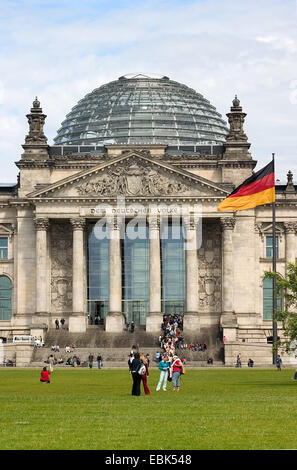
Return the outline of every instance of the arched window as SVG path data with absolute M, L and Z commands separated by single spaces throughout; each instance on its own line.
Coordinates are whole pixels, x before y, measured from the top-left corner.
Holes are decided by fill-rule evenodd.
M 0 278 L 0 321 L 2 320 L 7 321 L 11 319 L 12 301 L 12 284 L 10 279 L 6 276 L 1 275 Z

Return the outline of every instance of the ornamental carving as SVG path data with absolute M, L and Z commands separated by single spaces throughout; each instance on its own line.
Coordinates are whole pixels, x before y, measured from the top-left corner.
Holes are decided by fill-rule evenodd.
M 222 283 L 221 262 L 221 232 L 220 227 L 216 224 L 210 224 L 203 227 L 202 245 L 198 252 L 199 280 L 199 307 L 202 311 L 213 312 L 221 312 Z
M 233 217 L 225 217 L 220 219 L 223 230 L 233 230 L 235 226 L 236 219 Z
M 106 168 L 102 175 L 98 174 L 96 176 L 92 175 L 86 182 L 83 182 L 76 186 L 77 192 L 80 196 L 107 196 L 114 195 L 139 196 L 143 195 L 154 196 L 174 195 L 183 194 L 193 194 L 193 189 L 197 195 L 197 189 L 185 183 L 179 175 L 175 174 L 170 178 L 159 168 L 154 167 L 146 162 L 138 162 L 127 160 L 117 165 Z M 202 195 L 202 190 L 198 192 Z M 207 194 L 207 187 L 205 191 Z
M 72 311 L 72 230 L 71 225 L 67 222 L 57 222 L 52 225 L 50 234 L 51 238 L 51 310 L 56 313 L 68 311 Z
M 81 218 L 72 218 L 71 217 L 70 222 L 72 226 L 73 230 L 84 230 L 86 223 L 85 219 Z
M 36 231 L 42 231 L 40 230 L 47 231 L 49 227 L 49 219 L 47 218 L 36 218 L 34 220 Z
M 297 222 L 285 222 L 284 224 L 284 228 L 286 233 L 291 233 L 295 234 L 297 230 Z
M 242 112 L 242 107 L 240 106 L 240 102 L 236 95 L 233 101 L 233 105 L 231 108 L 231 112 L 227 114 L 228 119 L 230 126 L 230 130 L 228 135 L 226 138 L 226 142 L 247 142 L 248 139 L 243 129 L 243 125 L 245 120 L 246 114 Z
M 26 144 L 47 144 L 47 139 L 43 132 L 43 128 L 45 121 L 46 115 L 42 113 L 42 108 L 40 107 L 40 103 L 36 97 L 33 103 L 30 114 L 27 115 L 29 126 L 29 133 L 25 139 Z

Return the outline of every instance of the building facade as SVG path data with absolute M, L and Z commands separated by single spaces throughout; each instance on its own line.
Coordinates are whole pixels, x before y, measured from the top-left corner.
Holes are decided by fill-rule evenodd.
M 17 163 L 19 176 L 17 185 L 0 185 L 0 336 L 7 338 L 20 334 L 44 336 L 57 319 L 64 318 L 70 332 L 83 334 L 97 318 L 108 332 L 121 332 L 128 320 L 144 326 L 147 332 L 158 334 L 164 314 L 182 314 L 185 339 L 197 338 L 220 331 L 225 338 L 225 364 L 231 364 L 238 353 L 247 358 L 252 357 L 259 363 L 271 363 L 272 309 L 272 286 L 269 280 L 263 280 L 264 271 L 272 268 L 272 210 L 269 204 L 245 211 L 218 213 L 217 206 L 234 188 L 251 175 L 257 163 L 249 152 L 250 144 L 244 130 L 245 115 L 237 97 L 233 100 L 227 125 L 209 102 L 193 90 L 166 77 L 156 78 L 139 75 L 122 77 L 93 91 L 80 101 L 67 116 L 58 132 L 54 145 L 49 146 L 43 129 L 46 117 L 36 97 L 28 116 L 29 130 L 23 146 L 24 151 Z M 292 175 L 289 171 L 287 185 L 276 187 L 277 271 L 285 273 L 287 263 L 296 259 L 297 197 Z M 288 355 L 285 360 L 291 364 L 296 360 Z

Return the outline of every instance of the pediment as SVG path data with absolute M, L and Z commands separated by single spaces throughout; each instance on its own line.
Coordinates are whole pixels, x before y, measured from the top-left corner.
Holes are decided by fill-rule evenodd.
M 228 193 L 218 185 L 208 180 L 172 166 L 137 152 L 131 152 L 87 170 L 78 173 L 70 177 L 61 180 L 51 185 L 28 194 L 27 198 L 66 199 L 70 198 L 89 199 L 96 199 L 123 196 L 131 198 L 140 197 L 158 198 L 179 197 L 225 197 Z

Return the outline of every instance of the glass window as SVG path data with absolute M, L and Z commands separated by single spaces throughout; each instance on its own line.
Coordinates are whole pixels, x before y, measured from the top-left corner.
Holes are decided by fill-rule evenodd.
M 5 276 L 0 276 L 0 320 L 4 321 L 8 321 L 11 319 L 12 301 L 12 284 L 9 278 Z
M 88 235 L 88 303 L 89 321 L 91 324 L 102 323 L 107 316 L 109 304 L 109 240 L 107 234 L 107 226 L 99 227 L 94 224 L 90 224 Z
M 271 279 L 264 279 L 263 282 L 263 319 L 266 320 L 272 320 L 273 306 L 273 280 Z M 282 306 L 282 297 L 277 297 L 276 302 L 276 308 L 281 310 Z
M 182 233 L 182 227 L 173 227 L 169 224 L 168 228 L 163 226 L 161 234 L 161 272 L 162 280 L 161 284 L 162 296 L 162 312 L 168 314 L 183 314 L 185 310 L 185 260 L 184 239 Z
M 273 237 L 271 236 L 266 236 L 266 258 L 272 258 L 273 256 Z M 278 258 L 279 245 L 278 241 L 278 236 L 275 237 L 276 251 L 276 258 Z
M 0 237 L 0 259 L 7 259 L 8 257 L 8 237 Z
M 128 323 L 133 320 L 136 324 L 145 325 L 146 321 L 146 316 L 149 309 L 149 240 L 148 227 L 144 226 L 140 227 L 132 227 L 126 224 L 126 232 L 125 237 L 121 244 L 122 256 L 122 287 L 123 313 Z

